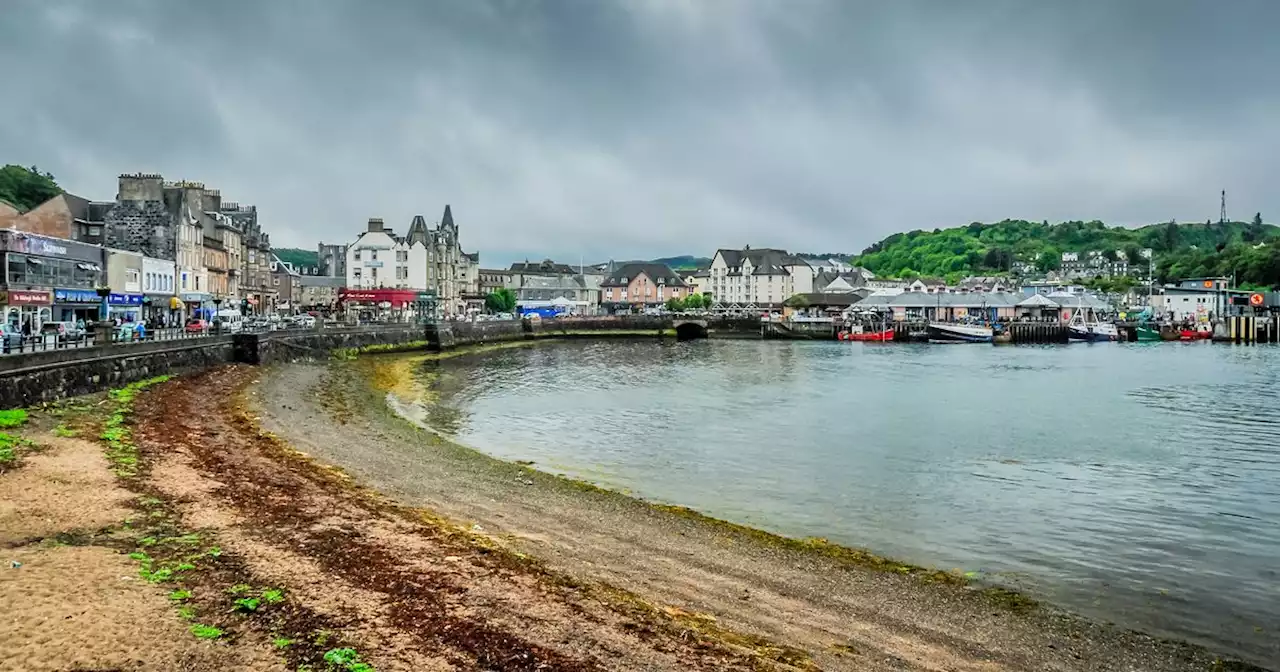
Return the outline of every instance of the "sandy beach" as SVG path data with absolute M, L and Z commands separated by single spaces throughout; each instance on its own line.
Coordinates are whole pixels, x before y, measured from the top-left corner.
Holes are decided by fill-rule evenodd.
M 387 392 L 410 392 L 412 359 L 388 356 L 260 369 L 233 366 L 154 385 L 130 397 L 97 398 L 35 419 L 23 431 L 38 447 L 0 477 L 0 543 L 6 551 L 0 571 L 0 599 L 11 606 L 0 629 L 0 670 L 686 670 L 1250 670 L 1202 649 L 1086 621 L 1009 593 L 973 585 L 948 573 L 893 563 L 862 551 L 777 537 L 486 457 L 407 422 L 388 407 Z

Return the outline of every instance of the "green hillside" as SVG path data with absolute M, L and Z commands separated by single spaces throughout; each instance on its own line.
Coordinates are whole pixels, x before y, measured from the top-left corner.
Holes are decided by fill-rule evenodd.
M 1089 251 L 1102 251 L 1111 257 L 1122 252 L 1133 263 L 1144 263 L 1139 253 L 1144 247 L 1153 249 L 1160 275 L 1195 275 L 1197 270 L 1216 271 L 1223 265 L 1245 264 L 1255 270 L 1258 283 L 1266 279 L 1265 263 L 1259 260 L 1277 246 L 1267 245 L 1256 251 L 1251 246 L 1280 238 L 1280 227 L 1263 223 L 1260 214 L 1251 222 L 1181 224 L 1170 222 L 1136 228 L 1112 227 L 1097 221 L 1052 224 L 1013 219 L 990 224 L 976 222 L 960 227 L 894 234 L 867 248 L 852 261 L 886 277 L 944 276 L 952 278 L 970 274 L 990 274 L 1008 271 L 1016 260 L 1032 261 L 1039 254 L 1036 263 L 1042 272 L 1060 267 L 1061 252 L 1079 252 L 1082 259 Z M 1280 283 L 1280 272 L 1273 280 Z
M 319 267 L 318 251 L 314 250 L 307 250 L 295 248 L 273 248 L 273 252 L 279 257 L 281 261 L 292 264 L 295 268 L 302 267 Z
M 9 202 L 24 212 L 63 192 L 57 184 L 52 174 L 40 172 L 36 165 L 29 168 L 11 164 L 0 167 L 0 199 Z

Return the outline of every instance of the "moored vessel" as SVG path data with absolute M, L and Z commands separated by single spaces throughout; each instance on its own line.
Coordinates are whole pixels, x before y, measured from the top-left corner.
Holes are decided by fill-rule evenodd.
M 993 343 L 993 329 L 988 326 L 977 324 L 967 324 L 932 322 L 928 326 L 928 336 L 929 342 L 944 343 Z

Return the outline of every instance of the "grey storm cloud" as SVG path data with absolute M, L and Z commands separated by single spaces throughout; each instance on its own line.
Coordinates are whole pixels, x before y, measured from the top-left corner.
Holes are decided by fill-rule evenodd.
M 111 199 L 116 173 L 144 171 L 203 181 L 237 201 L 257 204 L 277 246 L 351 240 L 371 215 L 404 229 L 417 212 L 434 218 L 451 203 L 467 249 L 479 249 L 486 265 L 527 257 L 595 260 L 709 252 L 718 246 L 773 245 L 808 251 L 855 251 L 891 232 L 1003 219 L 1097 219 L 1128 224 L 1217 217 L 1217 191 L 1226 188 L 1236 217 L 1280 212 L 1280 42 L 1269 33 L 1280 23 L 1280 3 L 1273 0 L 890 1 L 817 0 L 525 0 L 345 1 L 5 0 L 0 8 L 0 161 L 40 165 L 80 196 Z

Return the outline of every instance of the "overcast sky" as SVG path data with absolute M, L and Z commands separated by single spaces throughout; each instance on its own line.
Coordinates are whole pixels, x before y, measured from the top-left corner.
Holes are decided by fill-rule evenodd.
M 1227 189 L 1231 216 L 1280 219 L 1280 0 L 918 0 L 546 0 L 201 0 L 0 0 L 0 163 L 39 164 L 71 192 L 93 199 L 113 199 L 117 173 L 143 171 L 205 182 L 231 199 L 257 205 L 277 247 L 351 240 L 374 215 L 403 232 L 415 213 L 435 222 L 450 203 L 466 250 L 479 250 L 485 266 L 550 256 L 567 262 L 710 253 L 717 247 L 779 246 L 802 251 L 857 251 L 891 232 L 1003 219 L 1100 219 L 1114 223 L 1217 219 L 1219 189 Z

